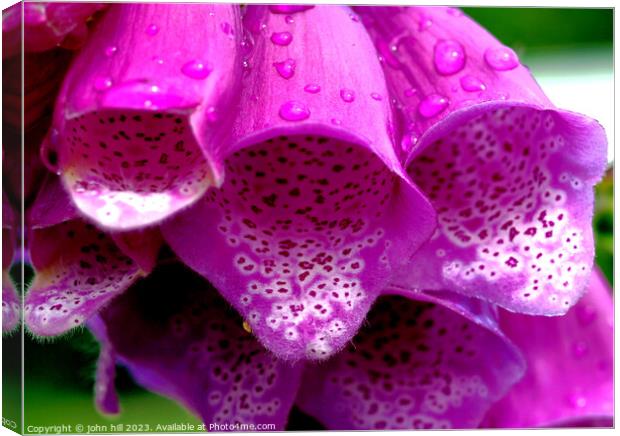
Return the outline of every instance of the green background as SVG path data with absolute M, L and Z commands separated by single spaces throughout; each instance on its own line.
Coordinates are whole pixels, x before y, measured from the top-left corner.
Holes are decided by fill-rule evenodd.
M 97 343 L 86 330 L 77 330 L 65 336 L 46 342 L 40 342 L 27 337 L 25 342 L 26 376 L 26 391 L 25 396 L 26 424 L 39 425 L 94 423 L 109 424 L 122 422 L 128 424 L 191 422 L 197 425 L 199 421 L 173 402 L 143 390 L 135 384 L 124 370 L 120 367 L 117 382 L 122 410 L 120 417 L 109 419 L 98 414 L 93 405 L 93 394 L 94 369 L 98 350 Z M 590 47 L 609 51 L 609 65 L 611 69 L 613 20 L 612 10 L 509 8 L 464 8 L 466 12 L 497 36 L 502 42 L 515 48 L 525 61 L 531 53 L 543 53 L 558 50 L 575 50 L 580 52 Z M 611 168 L 605 179 L 597 188 L 596 216 L 594 222 L 597 247 L 597 262 L 611 282 L 613 255 L 613 179 Z M 5 413 L 11 406 L 10 402 L 18 387 L 5 382 L 3 396 Z M 19 335 L 3 338 L 5 353 L 18 346 Z

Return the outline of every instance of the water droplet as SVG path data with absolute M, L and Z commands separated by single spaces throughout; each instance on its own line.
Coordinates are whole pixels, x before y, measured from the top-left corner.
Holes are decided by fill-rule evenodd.
M 315 94 L 319 93 L 321 89 L 320 85 L 316 84 L 308 84 L 304 87 L 304 91 L 308 93 Z
M 331 118 L 331 123 L 338 126 L 342 124 L 342 121 L 338 119 L 334 118 L 332 120 Z
M 182 73 L 187 76 L 193 79 L 200 80 L 206 79 L 209 75 L 213 69 L 209 65 L 201 61 L 197 60 L 193 60 L 184 64 L 181 69 Z
M 575 408 L 583 408 L 586 406 L 587 402 L 586 398 L 582 395 L 575 393 L 576 394 L 572 394 L 569 398 L 568 401 L 571 406 Z
M 515 69 L 519 64 L 519 60 L 517 55 L 510 47 L 500 46 L 501 47 L 490 48 L 485 51 L 484 56 L 486 63 L 493 69 L 499 71 L 505 71 Z
M 468 92 L 477 92 L 486 90 L 486 85 L 479 79 L 475 77 L 470 75 L 466 75 L 461 78 L 460 82 L 462 89 Z
M 276 62 L 273 64 L 277 71 L 279 75 L 285 79 L 289 79 L 293 77 L 295 72 L 296 64 L 295 60 L 290 58 L 280 62 Z
M 291 33 L 286 31 L 284 32 L 274 32 L 271 36 L 271 40 L 274 44 L 282 46 L 288 46 L 292 41 L 293 37 Z
M 355 99 L 355 92 L 352 90 L 344 88 L 346 89 L 340 89 L 340 96 L 343 101 L 349 103 L 353 102 Z
M 307 106 L 303 103 L 295 100 L 290 101 L 286 102 L 280 107 L 279 114 L 282 119 L 289 121 L 301 121 L 307 119 L 310 115 L 310 111 Z
M 573 344 L 573 354 L 576 358 L 580 358 L 584 357 L 587 354 L 588 350 L 588 344 L 582 341 L 580 341 Z
M 285 18 L 285 22 L 288 24 L 293 24 L 294 22 L 294 18 L 292 16 L 288 15 Z
M 370 94 L 371 98 L 377 101 L 380 101 L 384 98 L 378 93 L 374 92 Z
M 117 50 L 118 50 L 116 46 L 109 46 L 105 48 L 104 52 L 107 57 L 111 57 L 116 54 Z
M 146 30 L 147 35 L 151 36 L 155 36 L 159 31 L 159 27 L 157 25 L 153 24 L 152 24 L 148 26 Z
M 424 98 L 420 103 L 418 107 L 418 112 L 422 117 L 426 118 L 430 118 L 435 116 L 444 111 L 447 107 L 449 103 L 448 99 L 442 95 L 436 94 L 431 94 Z
M 424 31 L 431 27 L 433 23 L 433 22 L 430 17 L 423 15 L 419 17 L 418 26 L 418 30 L 420 31 Z
M 440 75 L 451 75 L 457 73 L 463 69 L 465 65 L 466 57 L 464 48 L 459 42 L 452 40 L 445 40 L 437 43 L 434 48 L 434 62 L 435 68 Z
M 109 77 L 96 77 L 94 81 L 94 88 L 98 91 L 104 91 L 112 87 L 113 82 L 112 81 Z
M 219 114 L 216 109 L 215 107 L 211 106 L 206 109 L 206 118 L 208 122 L 213 124 L 219 120 Z
M 419 138 L 416 132 L 412 131 L 407 131 L 403 136 L 402 140 L 401 141 L 401 150 L 406 154 L 407 154 L 411 151 L 418 141 Z
M 270 12 L 277 14 L 292 14 L 305 11 L 306 10 L 314 8 L 314 5 L 270 5 L 269 8 Z

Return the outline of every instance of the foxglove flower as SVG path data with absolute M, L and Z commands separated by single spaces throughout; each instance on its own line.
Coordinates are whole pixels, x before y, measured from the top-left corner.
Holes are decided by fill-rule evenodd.
M 20 300 L 8 271 L 14 259 L 16 244 L 16 235 L 17 225 L 13 209 L 5 193 L 3 191 L 2 200 L 2 333 L 11 331 L 19 324 L 21 309 Z
M 43 185 L 32 208 L 28 212 L 27 221 L 29 232 L 27 236 L 31 262 L 36 271 L 36 276 L 24 300 L 24 318 L 29 329 L 36 335 L 49 336 L 61 334 L 79 325 L 92 316 L 104 305 L 150 271 L 153 267 L 160 245 L 159 233 L 152 230 L 107 234 L 80 218 L 56 176 L 50 176 Z
M 73 59 L 57 96 L 51 92 L 32 102 L 55 101 L 52 125 L 41 145 L 41 156 L 58 175 L 48 177 L 27 215 L 29 250 L 37 276 L 25 299 L 25 323 L 34 334 L 52 336 L 86 322 L 102 344 L 95 399 L 102 412 L 117 413 L 120 407 L 114 385 L 115 363 L 123 363 L 144 387 L 178 400 L 206 422 L 274 423 L 283 430 L 293 404 L 332 429 L 356 429 L 550 425 L 576 418 L 610 416 L 607 326 L 580 331 L 599 353 L 601 362 L 571 356 L 564 342 L 526 342 L 522 333 L 550 329 L 560 337 L 576 332 L 575 321 L 592 269 L 592 186 L 601 177 L 606 156 L 604 131 L 593 119 L 554 108 L 514 53 L 454 8 L 283 6 L 117 4 L 89 21 L 90 34 Z M 574 399 L 576 407 L 553 408 L 551 399 L 537 414 L 507 414 L 522 398 L 559 380 L 545 378 L 559 367 L 575 378 L 574 391 L 557 391 Z M 74 7 L 70 22 L 82 26 L 93 11 Z M 593 305 L 603 320 L 608 306 Z M 535 315 L 563 315 L 576 304 L 567 316 L 539 319 Z M 603 362 L 583 378 L 576 375 Z M 602 389 L 585 389 L 593 379 Z M 173 251 L 162 257 L 164 241 Z

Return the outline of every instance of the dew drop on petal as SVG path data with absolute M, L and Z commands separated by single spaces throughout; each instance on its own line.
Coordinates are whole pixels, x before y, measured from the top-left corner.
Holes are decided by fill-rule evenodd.
M 501 47 L 490 48 L 485 51 L 484 56 L 487 65 L 493 69 L 499 71 L 504 71 L 511 70 L 519 66 L 519 60 L 517 55 L 510 47 L 500 46 Z
M 276 62 L 273 64 L 275 68 L 279 75 L 285 79 L 289 79 L 293 77 L 295 72 L 296 64 L 295 60 L 290 58 L 280 62 Z
M 182 73 L 188 77 L 198 80 L 202 80 L 207 78 L 211 72 L 212 68 L 204 62 L 197 60 L 193 60 L 184 64 L 181 69 Z
M 462 89 L 468 92 L 473 92 L 482 91 L 486 90 L 486 85 L 479 79 L 475 77 L 470 75 L 466 75 L 461 78 L 460 82 Z
M 294 19 L 291 15 L 287 15 L 285 18 L 285 22 L 288 24 L 292 24 L 294 23 Z
M 208 122 L 212 124 L 218 121 L 219 119 L 219 114 L 216 108 L 212 106 L 211 106 L 206 109 L 206 118 Z
M 113 82 L 112 81 L 109 77 L 96 77 L 94 81 L 94 88 L 98 91 L 104 91 L 112 87 Z
M 370 94 L 371 98 L 377 101 L 380 101 L 384 98 L 378 93 L 374 92 Z
M 291 100 L 286 102 L 280 107 L 279 114 L 282 119 L 289 121 L 301 121 L 307 119 L 310 115 L 310 111 L 307 106 L 303 103 L 295 100 Z
M 274 44 L 282 46 L 287 46 L 292 42 L 293 36 L 290 32 L 274 32 L 271 36 L 271 40 Z
M 355 92 L 352 90 L 344 88 L 346 89 L 340 89 L 340 96 L 343 101 L 349 103 L 353 102 L 355 99 Z
M 424 15 L 423 15 L 419 17 L 418 27 L 418 31 L 422 31 L 426 30 L 431 27 L 433 23 L 431 19 L 431 18 L 428 17 Z
M 118 50 L 116 46 L 109 46 L 105 48 L 104 52 L 107 57 L 111 57 L 116 54 L 117 50 Z
M 449 101 L 446 97 L 438 94 L 430 94 L 421 101 L 418 107 L 418 112 L 422 117 L 426 118 L 430 118 L 436 116 L 447 108 Z
M 304 87 L 304 91 L 308 93 L 315 94 L 319 93 L 321 89 L 320 85 L 316 84 L 308 84 Z
M 150 36 L 154 36 L 159 32 L 159 28 L 157 25 L 153 24 L 152 24 L 148 26 L 146 30 L 146 34 Z
M 434 48 L 434 65 L 437 72 L 442 75 L 451 75 L 457 73 L 463 69 L 465 65 L 466 57 L 465 51 L 463 47 L 459 42 L 452 40 L 444 40 L 437 43 Z

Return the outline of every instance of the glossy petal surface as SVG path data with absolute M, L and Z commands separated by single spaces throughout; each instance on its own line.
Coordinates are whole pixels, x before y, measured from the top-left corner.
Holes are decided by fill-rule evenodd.
M 208 115 L 212 109 L 225 110 L 236 98 L 236 86 L 241 70 L 237 52 L 239 19 L 237 9 L 229 5 L 122 4 L 112 6 L 97 26 L 87 44 L 75 60 L 65 80 L 56 108 L 54 126 L 58 133 L 58 142 L 49 146 L 56 149 L 64 184 L 78 208 L 91 219 L 108 228 L 123 230 L 154 224 L 195 202 L 220 175 L 211 158 L 212 150 L 230 133 L 224 117 L 214 124 Z M 221 26 L 229 25 L 230 32 L 223 32 Z
M 592 218 L 592 187 L 600 179 L 606 163 L 606 138 L 601 126 L 587 117 L 559 110 L 550 103 L 513 51 L 505 47 L 468 17 L 449 8 L 357 8 L 382 56 L 387 79 L 393 90 L 402 116 L 401 137 L 409 174 L 428 196 L 438 213 L 439 228 L 433 237 L 414 257 L 411 269 L 403 273 L 420 289 L 446 289 L 486 300 L 517 312 L 548 315 L 565 313 L 583 294 L 593 261 Z

